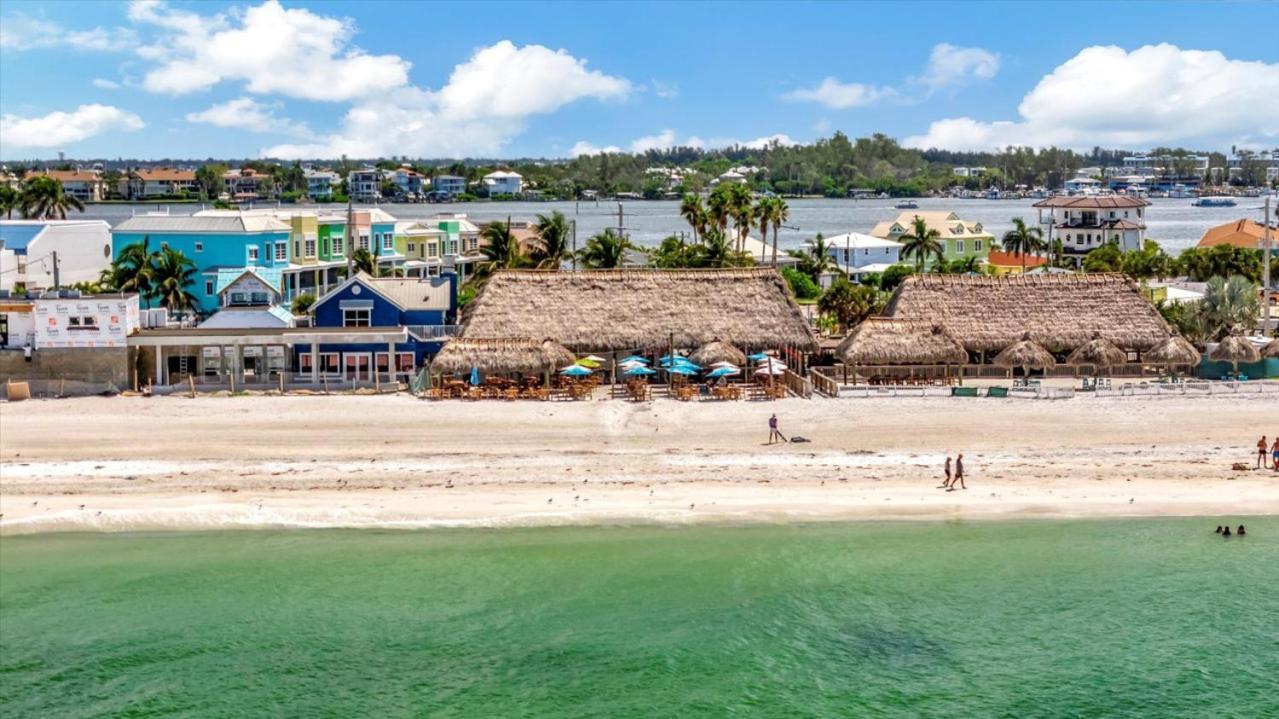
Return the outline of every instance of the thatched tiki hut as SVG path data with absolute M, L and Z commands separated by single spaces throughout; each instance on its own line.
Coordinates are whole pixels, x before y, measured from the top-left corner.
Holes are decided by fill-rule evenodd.
M 507 375 L 544 376 L 560 367 L 573 363 L 576 358 L 570 351 L 552 340 L 536 340 L 528 338 L 477 338 L 468 337 L 453 339 L 447 342 L 431 363 L 431 372 L 438 375 L 468 373 L 474 368 L 484 375 Z
M 1218 362 L 1230 362 L 1234 373 L 1238 374 L 1238 364 L 1243 363 L 1253 363 L 1261 361 L 1261 353 L 1245 336 L 1231 335 L 1224 339 L 1213 349 L 1209 353 L 1209 359 Z
M 961 344 L 939 324 L 925 320 L 912 320 L 878 317 L 871 317 L 863 322 L 836 347 L 835 355 L 848 367 L 853 367 L 854 381 L 859 368 L 883 368 L 889 371 L 909 369 L 912 375 L 917 368 L 941 368 L 948 377 L 951 367 L 968 363 L 968 353 Z
M 1170 333 L 1166 339 L 1143 355 L 1143 361 L 1152 364 L 1164 365 L 1170 368 L 1183 367 L 1192 368 L 1200 364 L 1202 357 L 1201 353 L 1189 342 L 1179 335 Z
M 1116 365 L 1124 364 L 1127 360 L 1127 353 L 1095 332 L 1093 339 L 1075 349 L 1067 358 L 1067 364 L 1077 367 L 1090 366 L 1100 370 Z
M 604 270 L 573 272 L 547 271 L 502 271 L 495 273 L 464 313 L 462 337 L 548 337 L 578 353 L 641 353 L 664 353 L 672 349 L 693 349 L 717 340 L 747 351 L 794 348 L 815 352 L 818 343 L 782 276 L 773 268 L 696 270 Z
M 920 275 L 907 278 L 890 298 L 883 315 L 898 318 L 923 319 L 939 322 L 974 355 L 984 358 L 1004 350 L 1029 333 L 1031 340 L 1053 353 L 1070 353 L 1098 336 L 1123 350 L 1143 353 L 1166 339 L 1171 329 L 1133 280 L 1117 274 L 1057 275 L 1044 274 L 994 277 L 957 275 Z
M 747 361 L 746 354 L 741 350 L 728 343 L 716 340 L 703 345 L 689 355 L 691 361 L 702 366 L 708 366 L 720 362 L 728 362 L 739 367 L 744 367 Z
M 1031 339 L 1030 333 L 1026 331 L 1021 339 L 998 353 L 993 361 L 995 365 L 1008 369 L 1011 377 L 1012 368 L 1021 367 L 1024 375 L 1028 375 L 1030 369 L 1043 370 L 1053 369 L 1057 364 L 1051 352 Z

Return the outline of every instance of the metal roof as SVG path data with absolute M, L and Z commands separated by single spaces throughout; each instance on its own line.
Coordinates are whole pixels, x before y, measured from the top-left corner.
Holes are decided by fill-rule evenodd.
M 213 216 L 143 215 L 131 217 L 113 227 L 113 232 L 202 233 L 241 233 L 288 232 L 290 227 L 273 216 L 267 215 L 246 215 L 239 214 L 230 216 Z
M 20 224 L 0 223 L 0 245 L 4 248 L 24 253 L 27 247 L 45 228 L 45 224 Z
M 274 307 L 260 307 L 258 308 L 233 308 L 220 310 L 198 325 L 198 329 L 242 329 L 285 328 L 294 326 L 291 314 L 284 316 L 279 310 L 284 308 Z M 287 309 L 282 312 L 287 313 Z
M 448 277 L 406 278 L 372 277 L 362 272 L 344 282 L 319 299 L 312 308 L 317 307 L 335 296 L 352 283 L 359 282 L 404 310 L 449 310 L 453 298 Z

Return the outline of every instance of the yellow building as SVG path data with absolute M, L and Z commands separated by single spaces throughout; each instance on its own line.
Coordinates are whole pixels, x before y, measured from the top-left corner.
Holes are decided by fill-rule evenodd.
M 935 229 L 939 234 L 938 240 L 943 248 L 943 258 L 948 261 L 974 256 L 985 259 L 995 238 L 984 230 L 981 222 L 967 222 L 960 219 L 956 213 L 943 211 L 906 211 L 899 214 L 895 220 L 878 223 L 869 234 L 876 237 L 899 242 L 901 236 L 911 232 L 915 218 L 923 219 L 929 229 Z

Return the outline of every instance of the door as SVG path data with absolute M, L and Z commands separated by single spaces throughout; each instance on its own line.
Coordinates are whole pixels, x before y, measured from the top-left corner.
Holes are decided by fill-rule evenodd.
M 346 353 L 344 356 L 344 361 L 345 379 L 358 382 L 365 381 L 371 381 L 372 358 L 370 353 Z

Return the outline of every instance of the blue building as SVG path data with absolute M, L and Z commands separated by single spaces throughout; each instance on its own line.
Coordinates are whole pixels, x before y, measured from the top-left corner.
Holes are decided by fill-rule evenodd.
M 311 308 L 312 326 L 318 329 L 333 328 L 407 328 L 407 340 L 394 344 L 394 371 L 402 379 L 413 374 L 429 360 L 456 331 L 457 303 L 457 276 L 450 271 L 437 277 L 417 278 L 371 277 L 362 273 L 342 283 L 318 300 Z M 314 362 L 318 363 L 319 375 L 356 381 L 368 381 L 375 370 L 384 376 L 390 371 L 389 345 L 384 344 L 350 342 L 341 344 L 318 344 L 318 360 L 310 347 L 295 347 L 294 367 L 299 375 L 310 374 Z
M 180 251 L 194 262 L 202 277 L 191 290 L 197 300 L 199 312 L 207 314 L 218 309 L 219 278 L 250 268 L 265 268 L 262 274 L 278 277 L 280 271 L 290 266 L 290 225 L 271 215 L 229 213 L 213 216 L 138 215 L 121 222 L 112 229 L 112 256 L 117 260 L 125 247 L 138 242 L 146 242 L 152 251 L 167 247 Z

